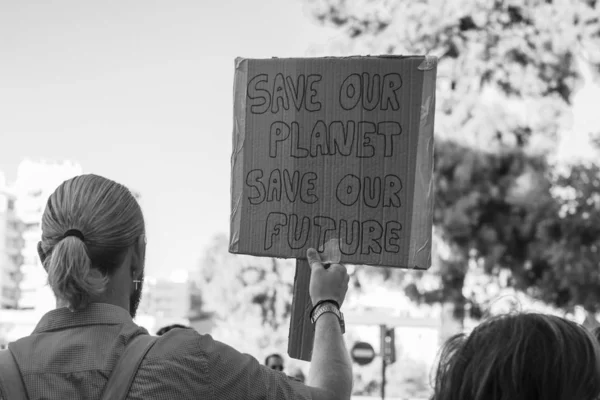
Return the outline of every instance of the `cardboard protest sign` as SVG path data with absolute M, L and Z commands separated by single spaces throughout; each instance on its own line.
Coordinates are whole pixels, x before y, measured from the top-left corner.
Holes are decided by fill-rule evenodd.
M 231 253 L 303 259 L 309 246 L 323 251 L 328 241 L 338 239 L 341 262 L 407 268 L 429 268 L 431 260 L 431 240 L 433 201 L 433 136 L 436 60 L 428 57 L 378 57 L 236 60 L 232 170 Z
M 231 252 L 261 256 L 297 258 L 288 353 L 295 358 L 310 361 L 314 332 L 308 318 L 312 306 L 309 294 L 310 268 L 304 258 L 308 247 L 317 248 L 329 262 L 339 262 L 410 268 L 428 268 L 430 264 L 433 202 L 433 133 L 435 98 L 436 59 L 427 57 L 351 57 L 349 58 L 236 60 L 232 171 Z

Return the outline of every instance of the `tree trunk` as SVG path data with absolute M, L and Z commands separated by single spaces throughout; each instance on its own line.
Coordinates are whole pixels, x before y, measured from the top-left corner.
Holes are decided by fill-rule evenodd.
M 441 318 L 441 327 L 439 337 L 440 345 L 444 344 L 447 339 L 456 334 L 464 331 L 464 310 L 457 310 L 457 307 L 462 307 L 452 302 L 442 303 Z M 459 315 L 463 317 L 457 318 L 456 315 Z

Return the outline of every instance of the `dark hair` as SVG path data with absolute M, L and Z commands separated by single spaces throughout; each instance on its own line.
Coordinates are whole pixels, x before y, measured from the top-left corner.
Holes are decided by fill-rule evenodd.
M 282 360 L 283 360 L 283 358 L 280 354 L 276 353 L 275 353 L 268 355 L 265 359 L 264 365 L 268 365 L 270 359 L 274 357 L 278 358 Z
M 57 298 L 66 301 L 71 311 L 86 307 L 92 296 L 101 294 L 105 291 L 109 276 L 120 266 L 128 249 L 146 232 L 142 211 L 136 199 L 127 188 L 111 180 L 95 175 L 81 175 L 62 183 L 49 198 L 42 219 L 42 240 L 39 247 L 44 266 L 48 273 L 48 282 Z M 75 229 L 82 234 L 64 237 L 65 232 Z
M 600 394 L 600 347 L 592 334 L 580 325 L 556 316 L 532 313 L 520 313 L 495 317 L 481 324 L 469 335 L 459 334 L 449 339 L 442 349 L 435 379 L 433 400 L 595 400 Z
M 161 336 L 175 328 L 181 328 L 185 329 L 189 328 L 189 327 L 179 324 L 171 324 L 173 325 L 168 325 L 164 327 L 163 327 L 156 332 L 157 336 Z

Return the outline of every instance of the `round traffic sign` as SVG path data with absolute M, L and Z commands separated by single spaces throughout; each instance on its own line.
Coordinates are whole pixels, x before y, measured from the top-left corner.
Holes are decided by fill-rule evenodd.
M 362 365 L 366 365 L 372 362 L 375 357 L 375 352 L 373 347 L 369 343 L 363 342 L 358 342 L 354 344 L 351 350 L 351 357 L 357 364 Z

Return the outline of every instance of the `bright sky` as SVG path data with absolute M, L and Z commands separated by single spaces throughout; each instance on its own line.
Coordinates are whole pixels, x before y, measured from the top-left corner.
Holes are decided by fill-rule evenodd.
M 141 193 L 149 237 L 148 263 L 149 275 L 165 276 L 175 269 L 195 267 L 212 235 L 229 232 L 229 201 L 234 57 L 304 56 L 312 44 L 322 44 L 331 33 L 315 25 L 304 10 L 303 0 L 221 0 L 217 1 L 167 0 L 147 1 L 137 0 L 96 2 L 76 0 L 45 2 L 0 0 L 0 170 L 5 172 L 9 181 L 15 180 L 18 163 L 25 157 L 55 161 L 69 159 L 80 163 L 85 171 L 100 174 L 120 182 Z

